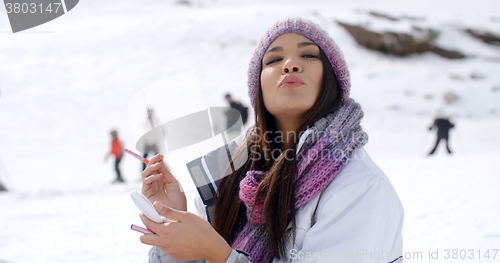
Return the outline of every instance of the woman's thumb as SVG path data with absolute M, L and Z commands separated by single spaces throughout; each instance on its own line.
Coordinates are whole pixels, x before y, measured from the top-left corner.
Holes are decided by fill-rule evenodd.
M 155 209 L 159 212 L 158 213 L 166 218 L 171 220 L 178 221 L 180 220 L 181 213 L 177 210 L 166 206 L 161 203 L 162 202 L 156 201 L 155 200 L 154 205 Z

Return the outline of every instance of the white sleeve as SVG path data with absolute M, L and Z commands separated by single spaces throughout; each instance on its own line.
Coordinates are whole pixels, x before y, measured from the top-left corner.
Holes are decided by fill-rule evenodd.
M 206 263 L 206 261 L 204 260 L 187 261 L 183 260 L 175 260 L 168 254 L 159 248 L 155 246 L 153 246 L 150 251 L 149 254 L 149 263 Z
M 404 212 L 400 201 L 390 182 L 377 175 L 371 174 L 362 177 L 362 179 L 340 186 L 336 185 L 327 188 L 324 194 L 319 201 L 316 213 L 316 222 L 306 233 L 301 248 L 295 246 L 290 252 L 289 257 L 293 263 L 318 262 L 354 262 L 358 263 L 377 262 L 402 262 L 402 229 Z
M 206 220 L 207 220 L 207 217 L 205 209 L 206 206 L 204 205 L 200 196 L 200 195 L 197 194 L 194 198 L 193 200 L 195 209 L 194 214 L 195 214 Z

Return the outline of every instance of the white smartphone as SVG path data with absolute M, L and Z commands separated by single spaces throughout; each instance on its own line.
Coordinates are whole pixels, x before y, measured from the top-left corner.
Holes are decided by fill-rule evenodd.
M 154 206 L 149 200 L 147 197 L 146 197 L 141 193 L 136 190 L 135 190 L 130 193 L 132 199 L 135 204 L 144 215 L 153 221 L 157 223 L 167 223 L 171 221 L 160 215 L 157 211 Z

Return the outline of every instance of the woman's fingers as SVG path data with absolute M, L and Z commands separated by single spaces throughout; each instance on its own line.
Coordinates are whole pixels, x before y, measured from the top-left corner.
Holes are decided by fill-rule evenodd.
M 143 180 L 149 176 L 153 173 L 161 173 L 165 175 L 165 179 L 167 183 L 173 183 L 178 181 L 175 178 L 166 167 L 164 163 L 163 158 L 164 158 L 162 154 L 157 154 L 156 156 L 152 158 L 150 162 L 144 171 L 143 170 L 142 176 Z
M 140 236 L 140 241 L 145 244 L 156 246 L 160 246 L 161 244 L 161 239 L 158 235 L 154 234 L 144 234 Z
M 160 202 L 156 201 L 157 202 L 154 202 L 155 209 L 157 210 L 160 215 L 162 215 L 170 220 L 177 221 L 181 221 L 184 215 L 184 212 L 165 206 Z
M 156 163 L 158 162 L 162 160 L 163 160 L 163 156 L 162 154 L 158 154 L 156 155 L 149 161 L 151 165 L 152 164 Z
M 143 181 L 145 179 L 156 172 L 160 169 L 161 163 L 156 163 L 151 165 L 151 162 L 150 165 L 147 166 L 142 173 L 142 177 Z
M 144 234 L 140 236 L 140 240 L 142 243 L 150 245 L 154 245 L 159 237 L 155 234 Z
M 143 184 L 145 185 L 149 185 L 161 179 L 163 175 L 164 174 L 160 173 L 158 174 L 154 174 L 147 177 L 143 180 Z
M 140 240 L 142 243 L 150 245 L 158 245 L 160 241 L 160 239 L 159 235 L 152 233 L 150 234 L 145 234 L 141 235 Z M 148 229 L 150 230 L 157 227 L 153 225 L 160 225 L 150 220 L 144 215 L 141 212 L 140 216 L 142 220 Z
M 166 182 L 170 184 L 171 183 L 176 183 L 178 182 L 176 178 L 174 177 L 166 167 L 167 166 L 163 165 L 159 168 L 158 172 L 162 173 L 166 176 L 164 177 L 166 181 Z
M 169 231 L 167 227 L 170 223 L 157 223 L 151 220 L 146 216 L 144 214 L 140 213 L 140 217 L 144 224 L 147 228 L 148 229 L 152 231 L 157 234 L 146 234 L 143 236 L 141 236 L 141 242 L 152 245 L 156 245 L 157 246 L 161 244 L 161 240 L 159 239 L 160 235 L 164 237 L 169 235 Z M 172 223 L 176 223 L 175 221 Z
M 163 224 L 164 223 L 157 223 L 151 220 L 146 216 L 144 214 L 140 213 L 140 217 L 147 229 L 148 229 L 156 233 L 158 233 L 154 235 L 159 235 L 160 231 L 164 230 L 161 228 Z

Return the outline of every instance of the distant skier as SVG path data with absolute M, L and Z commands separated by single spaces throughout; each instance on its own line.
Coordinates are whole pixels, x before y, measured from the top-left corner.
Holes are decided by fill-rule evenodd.
M 7 191 L 7 189 L 3 184 L 1 180 L 0 181 L 0 192 L 5 191 Z M 1 178 L 1 173 L 0 175 L 0 180 Z
M 243 125 L 245 125 L 247 121 L 248 117 L 248 108 L 242 105 L 242 103 L 238 101 L 234 101 L 231 96 L 230 94 L 226 94 L 225 97 L 226 101 L 229 103 L 231 108 L 236 110 L 240 113 Z M 240 128 L 241 127 L 235 126 L 233 126 L 237 121 L 239 117 L 238 114 L 233 114 L 235 113 L 231 111 L 227 111 L 226 113 L 227 117 L 227 129 L 232 132 L 239 132 Z
M 114 155 L 115 157 L 115 169 L 117 176 L 114 182 L 114 183 L 119 182 L 124 182 L 123 177 L 122 179 L 121 172 L 119 166 L 120 163 L 123 155 L 124 149 L 123 145 L 122 144 L 118 138 L 118 134 L 116 130 L 112 130 L 111 132 L 112 140 L 111 147 L 111 151 L 106 155 L 105 160 L 106 160 L 110 157 L 108 156 Z
M 5 186 L 6 184 L 2 182 L 2 169 L 4 169 L 2 160 L 0 158 L 0 192 L 7 191 L 8 191 L 7 187 Z
M 430 153 L 427 155 L 433 155 L 436 150 L 440 142 L 443 138 L 446 142 L 446 147 L 449 154 L 451 154 L 452 153 L 449 147 L 449 142 L 448 144 L 449 136 L 449 130 L 454 127 L 454 124 L 450 122 L 449 117 L 444 114 L 441 110 L 438 110 L 435 117 L 433 125 L 429 127 L 429 130 L 431 130 L 435 127 L 437 127 L 437 138 L 436 143 L 434 147 Z

